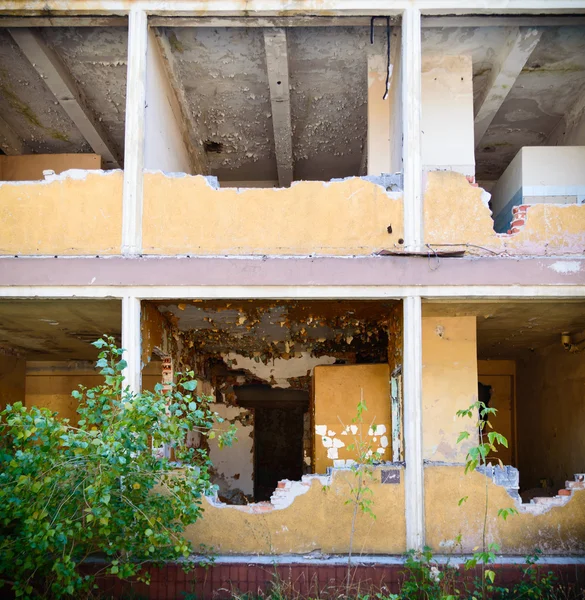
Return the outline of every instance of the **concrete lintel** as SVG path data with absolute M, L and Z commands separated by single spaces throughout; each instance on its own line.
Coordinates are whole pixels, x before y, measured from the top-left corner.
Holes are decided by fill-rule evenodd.
M 121 156 L 101 124 L 91 110 L 85 98 L 59 56 L 44 40 L 41 35 L 33 30 L 24 28 L 8 29 L 12 37 L 20 49 L 47 86 L 96 154 L 100 155 L 106 169 L 117 168 L 121 166 Z
M 493 257 L 477 258 L 440 258 L 387 256 L 379 257 L 274 258 L 154 257 L 132 258 L 113 257 L 109 258 L 0 258 L 0 281 L 2 286 L 143 286 L 159 288 L 165 286 L 246 286 L 250 288 L 257 286 L 381 286 L 393 288 L 400 295 L 401 290 L 413 286 L 419 289 L 457 289 L 456 295 L 476 295 L 474 289 L 488 286 L 507 289 L 506 295 L 526 296 L 525 288 L 549 289 L 554 296 L 554 289 L 569 286 L 585 287 L 585 258 L 540 258 L 526 259 Z
M 289 76 L 287 41 L 286 29 L 280 28 L 266 28 L 264 32 L 264 41 L 267 71 L 270 93 L 272 118 L 278 178 L 280 187 L 289 187 L 293 180 L 294 163 L 292 145 L 292 133 Z
M 513 28 L 510 32 L 506 44 L 502 49 L 489 77 L 485 94 L 476 107 L 474 132 L 475 144 L 476 149 L 480 146 L 482 139 L 513 86 L 527 61 L 540 39 L 543 31 L 535 29 Z

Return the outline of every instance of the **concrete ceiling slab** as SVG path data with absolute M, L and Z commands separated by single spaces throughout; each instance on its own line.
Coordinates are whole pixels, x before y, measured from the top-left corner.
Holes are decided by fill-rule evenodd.
M 577 334 L 585 331 L 585 300 L 570 301 L 518 301 L 486 302 L 482 301 L 457 303 L 445 302 L 424 302 L 423 307 L 423 316 L 477 316 L 477 329 L 478 359 L 516 358 L 534 349 L 541 348 L 560 342 L 561 332 L 566 331 Z
M 127 29 L 122 27 L 69 27 L 65 28 L 40 28 L 38 31 L 49 47 L 54 50 L 74 79 L 85 97 L 90 110 L 101 123 L 121 154 L 123 154 L 126 86 L 127 46 Z M 84 153 L 93 151 L 37 72 L 13 40 L 7 29 L 0 29 L 0 114 L 23 142 L 26 153 Z
M 119 340 L 121 332 L 121 302 L 116 300 L 0 300 L 0 348 L 8 352 L 13 351 L 31 360 L 96 360 L 98 351 L 90 344 L 104 335 L 112 335 Z

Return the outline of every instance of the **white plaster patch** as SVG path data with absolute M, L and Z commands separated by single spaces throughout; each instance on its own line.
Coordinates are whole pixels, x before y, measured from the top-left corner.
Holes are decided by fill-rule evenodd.
M 331 447 L 333 448 L 329 448 L 327 452 L 327 457 L 330 459 L 337 459 L 338 457 L 338 449 L 335 447 Z
M 333 438 L 332 443 L 333 441 L 333 447 L 338 448 L 344 447 L 345 445 L 345 443 L 341 440 L 337 438 Z
M 574 261 L 557 261 L 549 267 L 553 270 L 558 273 L 564 273 L 564 274 L 580 272 L 581 268 L 580 262 Z
M 380 445 L 384 448 L 386 448 L 388 445 L 388 440 L 387 436 L 383 435 L 380 440 Z
M 358 428 L 356 425 L 351 425 L 350 428 L 352 434 L 355 435 L 357 434 Z
M 232 364 L 230 361 L 234 362 L 236 369 L 244 369 L 252 373 L 260 379 L 269 383 L 274 387 L 281 388 L 289 388 L 290 386 L 288 379 L 297 377 L 306 376 L 308 372 L 312 372 L 315 366 L 320 365 L 333 365 L 337 358 L 328 356 L 314 357 L 308 352 L 302 352 L 299 356 L 295 356 L 288 359 L 281 358 L 277 358 L 265 364 L 261 361 L 257 362 L 252 358 L 246 357 L 236 353 L 230 353 L 223 356 L 223 360 L 228 366 Z
M 329 437 L 325 436 L 323 436 L 322 439 L 322 443 L 324 447 L 329 448 L 333 447 L 333 439 Z
M 327 429 L 326 425 L 316 425 L 315 428 L 315 433 L 318 435 L 322 436 L 326 435 Z
M 327 430 L 329 431 L 327 432 L 329 436 L 334 436 L 337 434 L 333 431 L 331 430 Z

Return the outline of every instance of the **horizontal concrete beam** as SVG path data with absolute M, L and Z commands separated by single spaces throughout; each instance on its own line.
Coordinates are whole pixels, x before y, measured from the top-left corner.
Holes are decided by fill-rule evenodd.
M 337 286 L 382 286 L 395 289 L 398 295 L 408 287 L 415 287 L 424 293 L 425 288 L 443 288 L 456 289 L 455 295 L 466 296 L 479 286 L 507 287 L 506 296 L 514 295 L 517 286 L 518 296 L 525 296 L 523 288 L 528 286 L 542 288 L 561 286 L 579 286 L 585 289 L 585 259 L 569 258 L 451 258 L 408 256 L 400 257 L 394 256 L 356 258 L 325 257 L 321 258 L 211 258 L 207 257 L 73 258 L 0 258 L 0 280 L 2 289 L 12 286 L 125 286 L 156 287 L 159 291 L 164 287 L 210 286 L 245 287 Z

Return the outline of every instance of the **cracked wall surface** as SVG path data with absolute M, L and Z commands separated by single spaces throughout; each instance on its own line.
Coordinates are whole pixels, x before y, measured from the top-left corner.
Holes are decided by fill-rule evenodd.
M 472 254 L 485 255 L 537 255 L 582 254 L 585 250 L 585 205 L 540 204 L 528 206 L 525 212 L 525 222 L 515 234 L 499 234 L 494 231 L 492 218 L 485 193 L 481 188 L 473 186 L 463 175 L 447 171 L 435 171 L 427 174 L 427 182 L 424 199 L 424 242 L 438 249 L 442 244 L 459 247 Z
M 403 209 L 401 192 L 387 192 L 383 187 L 356 177 L 330 183 L 301 181 L 286 189 L 241 189 L 231 188 L 213 189 L 204 177 L 173 177 L 158 173 L 145 173 L 144 192 L 143 249 L 145 254 L 248 255 L 252 254 L 285 255 L 368 255 L 385 248 L 397 246 L 403 237 Z

